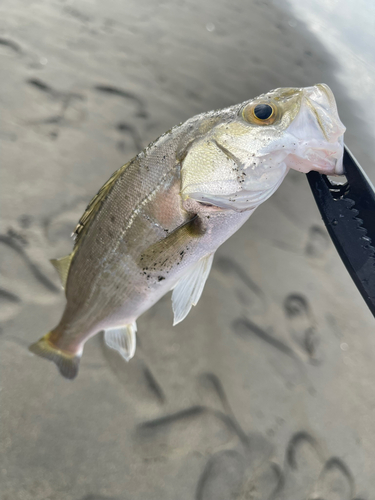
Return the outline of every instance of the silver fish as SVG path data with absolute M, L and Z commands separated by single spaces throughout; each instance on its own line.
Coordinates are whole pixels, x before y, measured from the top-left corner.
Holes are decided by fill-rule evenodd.
M 328 174 L 342 174 L 343 136 L 345 129 L 339 118 L 334 97 L 327 85 L 320 84 L 306 88 L 280 88 L 229 108 L 200 114 L 171 129 L 113 174 L 90 203 L 75 230 L 76 238 L 73 252 L 66 257 L 52 261 L 59 274 L 66 293 L 67 304 L 60 322 L 54 329 L 29 348 L 32 352 L 55 362 L 64 377 L 73 378 L 77 375 L 84 344 L 91 337 L 104 329 L 106 344 L 117 350 L 127 361 L 133 356 L 136 348 L 136 319 L 171 289 L 175 325 L 183 320 L 200 299 L 217 248 L 241 227 L 259 205 L 271 196 L 280 185 L 290 167 L 305 172 L 315 170 Z

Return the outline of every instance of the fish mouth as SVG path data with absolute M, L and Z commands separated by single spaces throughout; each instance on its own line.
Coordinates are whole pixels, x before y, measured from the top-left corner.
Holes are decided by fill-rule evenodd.
M 332 144 L 319 141 L 313 139 L 307 142 L 299 144 L 299 147 L 285 157 L 285 162 L 288 167 L 301 172 L 306 173 L 312 170 L 318 171 L 327 175 L 340 175 L 344 173 L 343 164 L 343 141 L 342 139 Z
M 315 170 L 325 174 L 338 175 L 343 174 L 343 157 L 344 147 L 343 135 L 346 130 L 338 115 L 335 99 L 332 92 L 326 84 L 318 84 L 313 86 L 302 89 L 301 102 L 299 112 L 287 130 L 285 149 L 289 154 L 285 158 L 286 165 L 291 168 L 306 173 L 311 170 Z

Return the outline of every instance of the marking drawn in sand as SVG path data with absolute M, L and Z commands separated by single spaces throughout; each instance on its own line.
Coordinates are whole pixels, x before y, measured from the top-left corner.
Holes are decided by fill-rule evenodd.
M 148 118 L 148 113 L 146 109 L 146 105 L 142 99 L 131 92 L 112 86 L 108 85 L 97 85 L 93 87 L 97 91 L 110 96 L 119 97 L 129 100 L 133 101 L 136 105 L 138 109 L 137 116 L 143 118 Z
M 38 267 L 36 264 L 34 264 L 23 248 L 12 238 L 9 236 L 0 234 L 0 243 L 10 248 L 20 256 L 21 256 L 23 260 L 38 282 L 40 283 L 51 292 L 56 294 L 60 293 L 60 289 L 51 281 L 49 279 Z
M 0 41 L 0 46 L 4 47 L 11 50 L 11 51 L 16 53 L 20 53 L 23 51 L 22 50 L 19 44 L 9 39 L 3 38 L 1 36 Z
M 75 126 L 85 120 L 86 116 L 85 100 L 86 100 L 85 96 L 79 93 L 68 91 L 63 91 L 57 90 L 48 84 L 38 78 L 30 78 L 25 81 L 30 86 L 46 95 L 53 102 L 58 104 L 60 109 L 57 113 L 47 117 L 34 120 L 28 123 L 31 125 L 38 126 L 51 126 L 47 128 L 50 138 L 56 139 L 59 135 L 59 128 Z
M 195 500 L 218 500 L 257 498 L 264 500 L 297 500 L 302 497 L 329 500 L 358 500 L 355 496 L 355 481 L 349 468 L 342 459 L 335 457 L 326 458 L 317 439 L 303 429 L 292 435 L 284 451 L 284 465 L 279 464 L 275 458 L 275 447 L 269 438 L 254 432 L 246 434 L 233 414 L 223 387 L 217 374 L 207 373 L 199 377 L 200 383 L 213 391 L 223 407 L 224 411 L 201 405 L 196 405 L 144 422 L 138 426 L 141 439 L 152 440 L 156 437 L 155 433 L 162 429 L 169 432 L 172 426 L 184 420 L 187 427 L 204 415 L 210 415 L 224 423 L 228 431 L 238 438 L 237 444 L 224 450 L 218 442 L 219 451 L 213 452 L 204 466 L 197 481 L 195 496 Z
M 293 341 L 298 346 L 299 350 L 303 352 L 310 362 L 315 365 L 320 364 L 321 360 L 321 355 L 319 352 L 319 346 L 320 338 L 316 327 L 314 318 L 307 298 L 298 293 L 292 293 L 287 296 L 284 301 L 284 311 L 290 327 L 290 334 Z

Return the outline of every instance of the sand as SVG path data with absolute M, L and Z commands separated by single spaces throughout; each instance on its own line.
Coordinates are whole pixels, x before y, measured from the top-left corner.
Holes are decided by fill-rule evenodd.
M 343 84 L 341 61 L 285 4 L 239 0 L 161 2 L 125 0 L 90 1 L 2 0 L 0 7 L 0 98 L 1 184 L 0 259 L 1 453 L 0 482 L 1 500 L 196 500 L 263 499 L 299 500 L 306 497 L 342 500 L 370 498 L 375 488 L 375 385 L 375 347 L 374 320 L 353 284 L 328 237 L 303 174 L 291 172 L 278 192 L 253 215 L 248 223 L 218 251 L 202 299 L 184 322 L 173 328 L 169 295 L 138 320 L 138 345 L 135 358 L 127 364 L 113 351 L 106 349 L 100 334 L 87 343 L 77 380 L 67 383 L 52 364 L 31 355 L 26 347 L 58 323 L 65 299 L 49 259 L 67 254 L 73 245 L 70 235 L 86 205 L 110 174 L 171 126 L 199 112 L 233 104 L 278 86 L 303 86 L 323 81 L 331 86 L 337 98 L 341 118 L 348 128 L 346 141 L 374 180 L 375 166 L 370 150 L 374 137 L 353 96 L 352 79 Z M 366 106 L 366 99 L 358 94 L 360 106 Z

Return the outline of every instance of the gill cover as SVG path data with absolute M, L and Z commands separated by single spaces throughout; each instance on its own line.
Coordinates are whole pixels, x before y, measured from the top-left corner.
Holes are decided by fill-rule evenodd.
M 184 199 L 190 198 L 226 209 L 238 211 L 253 210 L 271 196 L 280 185 L 290 168 L 306 172 L 313 170 L 331 174 L 340 174 L 342 170 L 343 140 L 344 127 L 339 119 L 333 94 L 325 84 L 319 84 L 312 87 L 276 89 L 234 108 L 232 118 L 212 127 L 204 139 L 197 140 L 190 149 L 183 162 L 181 171 L 182 183 L 181 193 Z

